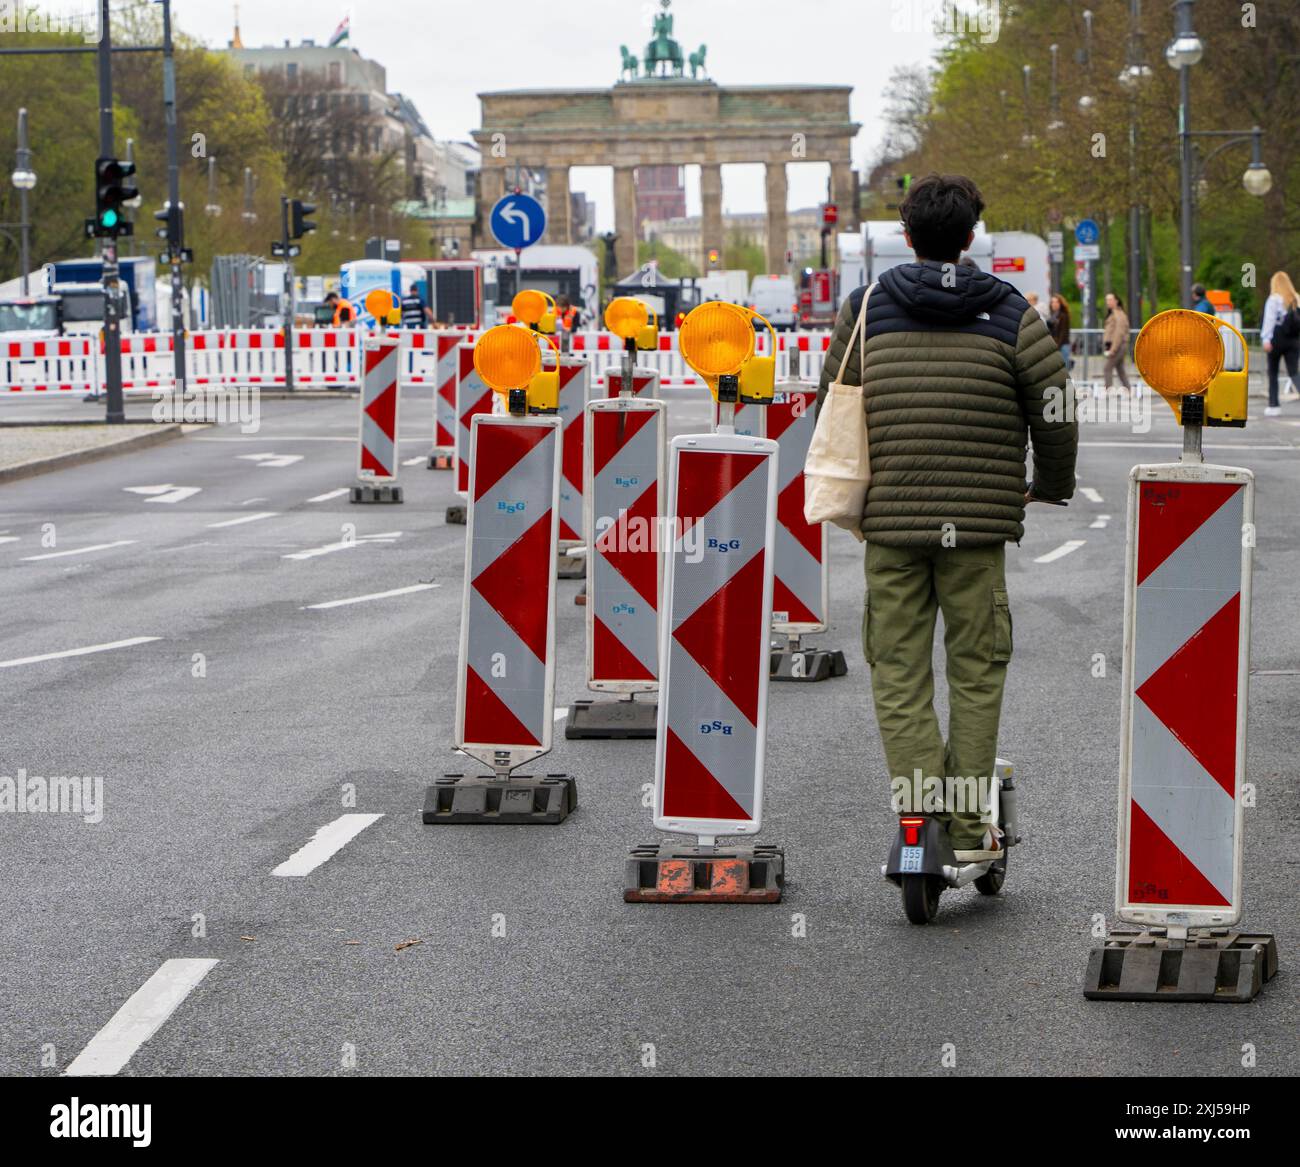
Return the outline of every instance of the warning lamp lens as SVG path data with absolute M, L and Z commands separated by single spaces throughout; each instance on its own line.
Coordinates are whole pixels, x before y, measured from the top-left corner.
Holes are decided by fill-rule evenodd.
M 499 325 L 488 330 L 477 342 L 474 349 L 474 367 L 485 383 L 498 392 L 527 387 L 541 369 L 541 356 L 535 335 L 525 329 L 508 325 Z
M 388 314 L 398 307 L 399 301 L 396 295 L 391 291 L 376 288 L 370 291 L 364 299 L 364 304 L 368 313 L 378 321 L 386 318 Z
M 720 301 L 712 301 L 694 308 L 686 317 L 679 331 L 679 348 L 686 362 L 700 375 L 714 378 L 738 373 L 741 367 L 754 354 L 755 340 L 754 329 L 747 315 L 733 305 Z
M 517 319 L 531 326 L 538 324 L 547 312 L 549 297 L 544 293 L 535 289 L 526 289 L 517 293 L 512 302 L 511 311 Z
M 1139 334 L 1134 349 L 1135 362 L 1142 377 L 1157 391 L 1167 396 L 1179 396 L 1202 393 L 1222 369 L 1224 357 L 1223 345 L 1218 328 L 1207 315 L 1184 309 L 1173 309 L 1159 314 L 1148 321 Z
M 608 331 L 625 340 L 636 336 L 648 323 L 649 317 L 646 305 L 641 301 L 632 297 L 616 297 L 610 301 L 604 315 L 604 321 Z

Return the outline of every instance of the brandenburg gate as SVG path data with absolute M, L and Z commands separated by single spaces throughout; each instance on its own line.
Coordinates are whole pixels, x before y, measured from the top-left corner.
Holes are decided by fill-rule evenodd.
M 508 179 L 516 166 L 545 169 L 548 207 L 547 244 L 570 243 L 569 167 L 612 166 L 614 173 L 616 259 L 620 276 L 635 271 L 638 228 L 634 174 L 638 166 L 700 165 L 703 252 L 723 248 L 722 164 L 763 163 L 766 167 L 768 271 L 784 271 L 787 233 L 787 163 L 829 162 L 832 200 L 839 206 L 839 230 L 856 228 L 855 179 L 851 166 L 851 144 L 859 126 L 849 117 L 851 86 L 813 85 L 720 86 L 703 75 L 706 47 L 686 56 L 671 37 L 673 18 L 667 9 L 671 0 L 659 0 L 664 10 L 654 21 L 655 38 L 646 46 L 643 64 L 623 46 L 623 78 L 610 89 L 551 89 L 495 91 L 480 94 L 483 125 L 472 134 L 483 156 L 478 195 L 479 246 L 494 246 L 485 236 L 490 207 L 506 192 Z

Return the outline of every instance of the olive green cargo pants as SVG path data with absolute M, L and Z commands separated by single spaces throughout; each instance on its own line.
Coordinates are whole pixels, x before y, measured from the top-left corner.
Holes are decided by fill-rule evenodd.
M 864 653 L 871 668 L 874 706 L 892 780 L 904 780 L 910 793 L 916 777 L 993 779 L 1006 667 L 1012 655 L 1012 625 L 1005 582 L 1005 544 L 967 548 L 895 548 L 867 543 L 865 560 L 867 595 L 863 626 Z M 936 612 L 943 610 L 950 717 L 946 744 L 933 706 L 934 684 L 932 665 Z M 968 798 L 960 810 L 948 803 L 940 814 L 955 850 L 976 848 L 987 826 Z M 908 803 L 900 809 L 918 812 L 926 808 Z

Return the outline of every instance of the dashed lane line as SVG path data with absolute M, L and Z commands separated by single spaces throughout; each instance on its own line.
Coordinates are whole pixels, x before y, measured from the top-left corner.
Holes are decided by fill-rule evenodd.
M 440 587 L 440 583 L 422 583 L 386 591 L 303 606 L 300 610 L 324 610 L 376 600 L 416 593 Z
M 306 500 L 309 503 L 321 502 L 330 500 L 349 493 L 349 488 L 343 487 L 317 495 Z
M 4 661 L 0 661 L 0 668 L 15 667 L 57 659 L 93 654 L 160 640 L 158 636 L 141 636 L 113 642 L 71 649 Z
M 1101 503 L 1104 501 L 1101 495 L 1095 488 L 1089 487 L 1080 487 L 1080 493 L 1091 502 L 1096 503 Z
M 327 861 L 358 834 L 383 816 L 382 814 L 355 814 L 344 815 L 317 830 L 312 839 L 271 872 L 272 876 L 293 878 L 304 877 Z
M 1100 514 L 1090 524 L 1090 529 L 1103 529 L 1107 527 L 1111 517 L 1109 514 Z
M 1084 545 L 1087 540 L 1069 540 L 1060 546 L 1034 559 L 1033 562 L 1041 564 L 1053 562 L 1073 552 Z
M 151 1038 L 219 961 L 211 958 L 178 958 L 167 960 L 123 1005 L 64 1071 L 66 1076 L 112 1076 L 120 1072 L 143 1044 Z
M 259 512 L 240 516 L 236 518 L 219 522 L 207 524 L 208 529 L 215 529 L 235 526 L 277 516 L 280 512 Z
M 40 561 L 83 554 L 135 544 L 137 540 L 121 540 L 112 542 L 93 545 L 61 551 L 51 552 L 22 557 L 22 561 Z

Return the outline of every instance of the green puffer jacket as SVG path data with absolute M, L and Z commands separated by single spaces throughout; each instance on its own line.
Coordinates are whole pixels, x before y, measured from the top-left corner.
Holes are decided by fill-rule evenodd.
M 873 474 L 861 526 L 868 541 L 887 546 L 979 546 L 1019 540 L 1023 533 L 1026 449 L 1032 435 L 1034 494 L 1046 500 L 1067 500 L 1074 494 L 1077 427 L 1065 364 L 1040 315 L 1012 286 L 979 269 L 924 261 L 886 270 L 872 293 L 867 314 L 865 404 Z M 819 407 L 844 358 L 865 290 L 860 288 L 844 301 L 819 382 Z M 847 355 L 843 382 L 862 385 L 857 345 Z

